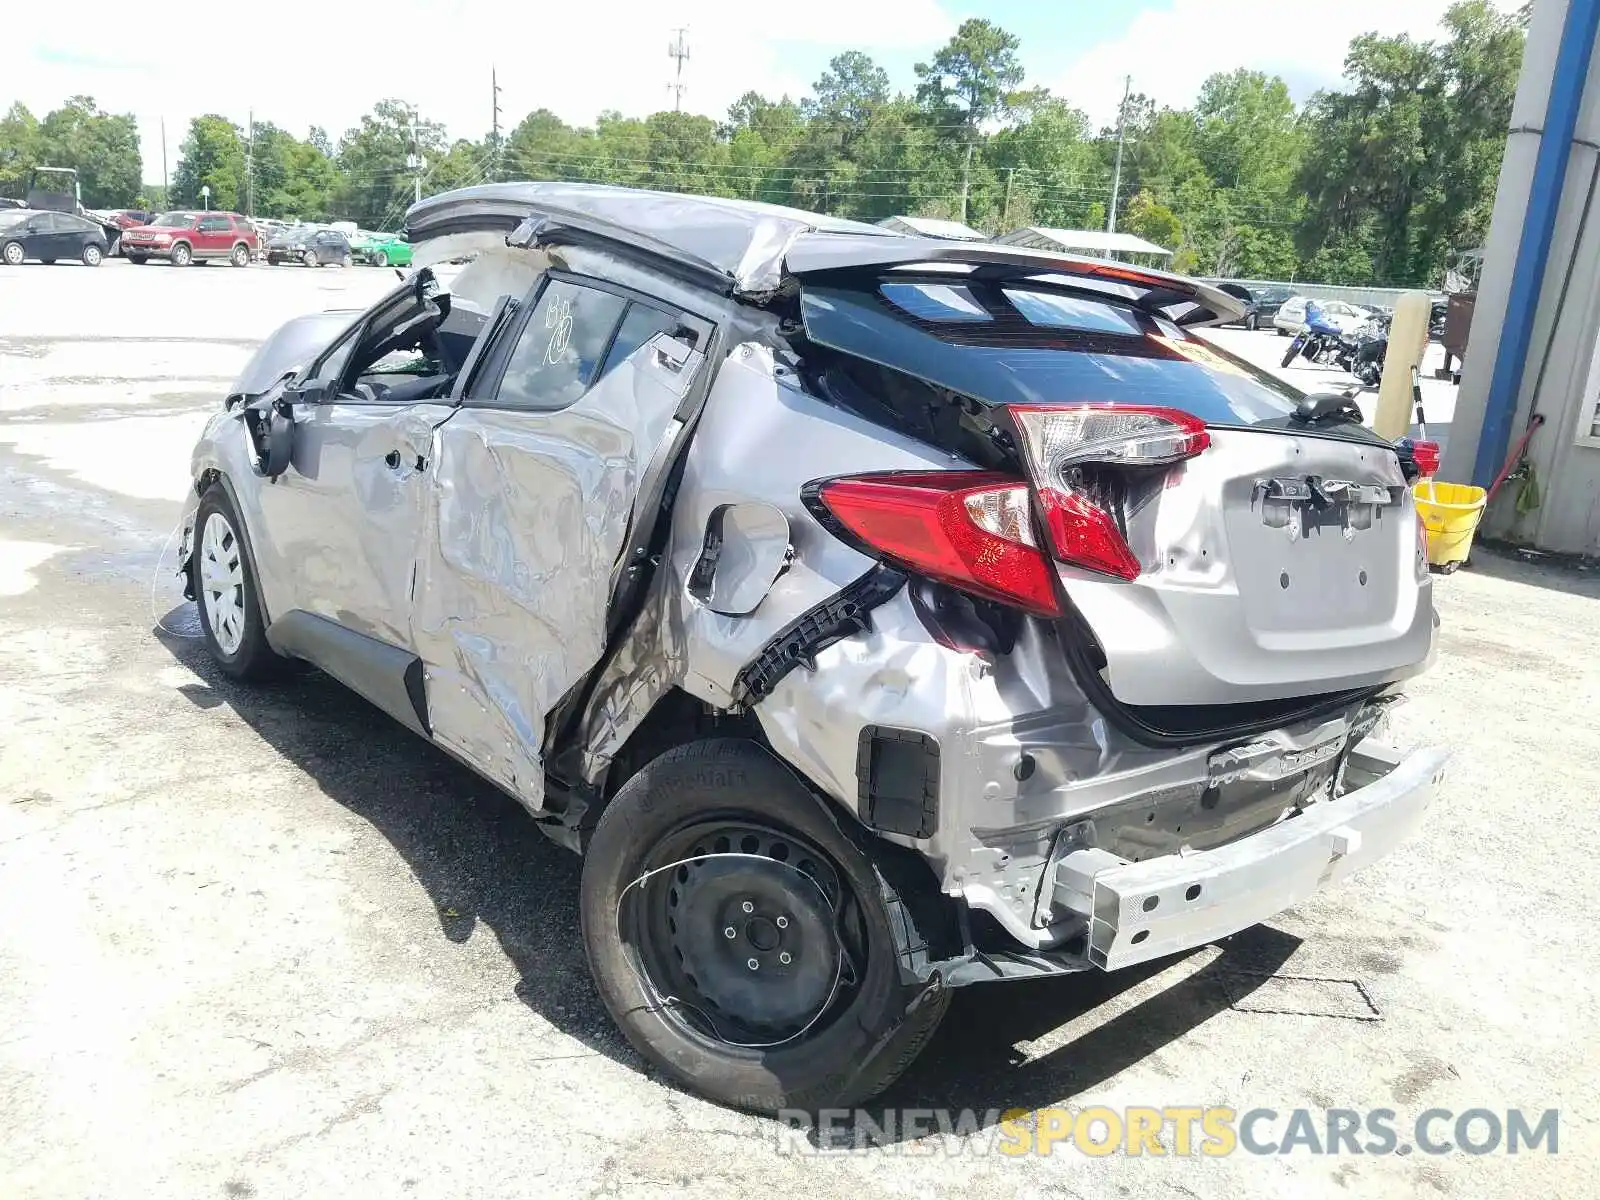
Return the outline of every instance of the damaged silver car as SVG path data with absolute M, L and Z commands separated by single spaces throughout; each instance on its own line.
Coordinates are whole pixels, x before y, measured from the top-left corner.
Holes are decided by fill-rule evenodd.
M 1195 336 L 1194 327 L 1237 318 L 1238 301 L 1199 282 L 1140 268 L 993 245 L 931 241 L 772 206 L 589 185 L 491 184 L 421 201 L 406 229 L 422 265 L 476 256 L 449 284 L 425 265 L 366 313 L 318 313 L 293 321 L 262 346 L 199 439 L 182 559 L 212 655 L 230 676 L 260 679 L 295 658 L 314 664 L 517 798 L 550 837 L 584 855 L 580 919 L 597 990 L 639 1053 L 687 1088 L 752 1111 L 844 1105 L 884 1089 L 929 1041 L 956 986 L 1123 967 L 1209 943 L 1266 919 L 1387 853 L 1417 827 L 1442 778 L 1442 750 L 1396 751 L 1379 740 L 1386 711 L 1431 656 L 1437 623 L 1403 456 L 1365 428 L 1345 397 L 1303 395 Z

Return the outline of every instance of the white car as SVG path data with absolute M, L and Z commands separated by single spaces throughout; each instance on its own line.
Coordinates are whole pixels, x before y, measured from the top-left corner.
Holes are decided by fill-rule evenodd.
M 1326 319 L 1342 331 L 1348 333 L 1353 332 L 1372 318 L 1373 314 L 1370 310 L 1336 300 L 1324 300 L 1319 302 Z M 1302 332 L 1306 327 L 1305 320 L 1306 296 L 1295 296 L 1283 303 L 1273 318 L 1273 325 L 1281 337 Z

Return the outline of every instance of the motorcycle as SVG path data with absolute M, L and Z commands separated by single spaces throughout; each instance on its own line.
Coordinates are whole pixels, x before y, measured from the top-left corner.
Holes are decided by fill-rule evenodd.
M 1286 368 L 1298 357 L 1303 355 L 1308 362 L 1326 365 L 1332 365 L 1341 345 L 1341 334 L 1305 330 L 1295 335 L 1282 359 L 1281 366 Z
M 1307 330 L 1295 335 L 1280 364 L 1287 368 L 1297 357 L 1303 357 L 1310 363 L 1335 367 L 1355 376 L 1363 385 L 1374 386 L 1379 382 L 1388 344 L 1389 320 L 1380 314 L 1350 334 Z
M 1366 386 L 1376 386 L 1380 381 L 1389 343 L 1389 320 L 1381 316 L 1368 322 L 1353 333 L 1340 339 L 1339 349 L 1334 358 L 1334 364 L 1346 371 Z

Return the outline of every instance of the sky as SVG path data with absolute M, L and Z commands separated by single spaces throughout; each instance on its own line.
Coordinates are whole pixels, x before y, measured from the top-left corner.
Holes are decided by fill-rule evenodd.
M 589 124 L 605 108 L 636 116 L 672 106 L 670 43 L 677 27 L 686 27 L 683 108 L 719 118 L 744 91 L 803 96 L 834 53 L 863 49 L 888 70 L 895 88 L 915 87 L 914 63 L 928 60 L 966 17 L 984 17 L 1019 35 L 1028 85 L 1046 86 L 1106 124 L 1114 114 L 1125 77 L 1160 104 L 1187 105 L 1209 73 L 1241 66 L 1282 74 L 1298 100 L 1338 82 L 1349 38 L 1363 31 L 1433 37 L 1449 0 L 1344 0 L 1323 6 L 1280 0 L 965 0 L 810 0 L 790 7 L 739 0 L 597 0 L 552 4 L 482 0 L 345 0 L 335 8 L 305 0 L 194 10 L 160 6 L 137 14 L 120 0 L 78 0 L 72 22 L 42 21 L 7 30 L 0 89 L 0 111 L 18 99 L 40 116 L 73 94 L 88 94 L 106 110 L 138 116 L 146 181 L 161 180 L 163 121 L 170 170 L 191 116 L 217 111 L 243 125 L 251 112 L 301 136 L 315 123 L 337 140 L 378 98 L 402 98 L 447 126 L 452 137 L 480 138 L 491 128 L 491 67 L 498 73 L 503 128 L 542 106 L 572 123 Z M 142 26 L 138 39 L 78 38 L 83 28 L 106 30 Z

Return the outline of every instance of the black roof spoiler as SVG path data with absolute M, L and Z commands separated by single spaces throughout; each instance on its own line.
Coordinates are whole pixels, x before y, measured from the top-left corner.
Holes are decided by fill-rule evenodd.
M 1058 276 L 1112 285 L 1134 306 L 1164 316 L 1183 327 L 1239 320 L 1246 310 L 1241 302 L 1220 289 L 1188 277 L 1109 260 L 1061 254 L 991 243 L 937 241 L 933 239 L 841 236 L 820 232 L 798 239 L 785 258 L 787 271 L 798 278 L 860 274 L 880 275 L 887 271 L 914 273 L 922 265 L 942 274 L 941 268 L 968 266 L 959 277 L 979 279 L 1011 279 Z

